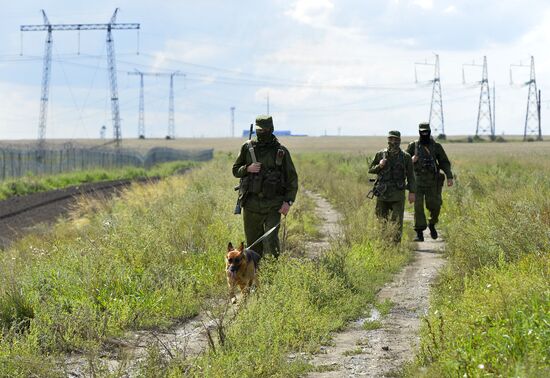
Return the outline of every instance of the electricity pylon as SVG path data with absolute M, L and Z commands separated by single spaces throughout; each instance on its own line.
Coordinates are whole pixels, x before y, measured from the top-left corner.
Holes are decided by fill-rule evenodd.
M 149 72 L 143 72 L 136 69 L 133 71 L 128 73 L 128 75 L 136 75 L 140 76 L 140 99 L 139 110 L 138 133 L 140 138 L 145 136 L 144 107 L 144 82 L 143 77 L 147 76 L 164 77 L 168 76 L 170 81 L 169 86 L 169 103 L 168 130 L 166 139 L 175 139 L 174 93 L 174 76 L 185 76 L 187 75 L 178 71 L 169 73 Z
M 429 63 L 425 62 L 415 63 L 415 82 L 418 82 L 418 78 L 416 70 L 416 65 L 421 65 L 434 66 L 434 78 L 430 81 L 432 84 L 432 92 L 430 108 L 429 121 L 433 135 L 437 135 L 438 139 L 445 139 L 444 120 L 442 93 L 440 77 L 439 55 L 435 54 L 435 63 Z
M 51 24 L 48 19 L 43 9 L 42 12 L 44 23 L 43 25 L 21 25 L 20 32 L 31 31 L 48 31 L 45 44 L 43 70 L 40 113 L 39 122 L 39 144 L 43 146 L 45 137 L 50 77 L 51 75 L 51 56 L 53 39 L 52 38 L 52 31 L 61 31 L 106 30 L 107 34 L 106 38 L 108 67 L 109 72 L 111 96 L 111 106 L 114 137 L 117 147 L 120 145 L 121 133 L 119 105 L 117 81 L 116 60 L 114 41 L 112 33 L 112 30 L 139 30 L 141 24 L 137 23 L 116 23 L 116 18 L 118 11 L 118 7 L 114 12 L 109 22 L 105 24 Z
M 530 67 L 530 76 L 530 80 L 524 83 L 528 88 L 527 108 L 524 129 L 524 135 L 523 140 L 525 141 L 529 140 L 536 135 L 536 140 L 542 141 L 542 139 L 540 105 L 540 91 L 537 91 L 536 77 L 535 73 L 534 58 L 535 57 L 531 56 L 531 62 L 530 66 L 522 65 L 524 64 L 514 65 L 515 64 L 510 65 L 510 84 L 513 85 L 512 67 Z
M 476 127 L 476 136 L 485 135 L 489 135 L 491 140 L 495 140 L 495 125 L 493 117 L 493 110 L 491 107 L 490 90 L 488 82 L 488 76 L 487 59 L 484 55 L 483 61 L 483 65 L 475 64 L 475 62 L 470 64 L 463 64 L 463 83 L 466 84 L 464 69 L 465 66 L 473 66 L 482 68 L 482 79 L 478 82 L 480 85 L 480 94 Z

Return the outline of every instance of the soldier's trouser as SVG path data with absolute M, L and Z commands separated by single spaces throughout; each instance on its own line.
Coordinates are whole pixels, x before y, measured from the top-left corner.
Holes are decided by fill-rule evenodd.
M 242 212 L 243 216 L 245 236 L 246 237 L 247 245 L 250 245 L 258 239 L 267 231 L 279 223 L 281 215 L 278 211 L 262 212 L 256 212 L 250 211 L 244 208 Z M 255 245 L 252 249 L 262 256 L 267 253 L 271 254 L 276 257 L 278 257 L 280 249 L 278 233 L 279 230 L 275 230 L 262 242 Z
M 416 194 L 416 198 L 414 206 L 414 216 L 415 220 L 414 229 L 422 231 L 426 229 L 428 225 L 426 221 L 426 218 L 424 210 L 424 202 L 430 214 L 429 224 L 433 225 L 437 224 L 442 204 L 442 198 L 441 193 L 442 187 L 436 184 L 436 185 L 428 187 L 417 186 Z
M 401 238 L 403 226 L 403 220 L 405 203 L 405 199 L 397 201 L 385 201 L 378 198 L 376 204 L 375 212 L 377 217 L 380 219 L 390 220 L 398 225 L 398 229 L 397 233 L 394 237 L 394 241 L 398 243 L 401 241 Z

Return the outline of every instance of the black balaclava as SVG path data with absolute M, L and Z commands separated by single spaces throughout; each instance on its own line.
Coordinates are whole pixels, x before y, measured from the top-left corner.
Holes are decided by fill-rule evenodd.
M 423 130 L 419 132 L 420 137 L 418 141 L 422 144 L 429 144 L 431 139 L 431 131 L 427 130 L 425 131 Z

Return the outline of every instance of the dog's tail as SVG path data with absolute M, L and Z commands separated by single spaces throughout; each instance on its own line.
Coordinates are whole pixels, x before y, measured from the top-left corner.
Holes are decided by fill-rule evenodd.
M 259 263 L 261 256 L 256 252 L 252 250 L 248 249 L 246 251 L 245 249 L 245 254 L 246 258 L 248 261 L 252 261 L 254 264 L 255 269 L 258 269 Z

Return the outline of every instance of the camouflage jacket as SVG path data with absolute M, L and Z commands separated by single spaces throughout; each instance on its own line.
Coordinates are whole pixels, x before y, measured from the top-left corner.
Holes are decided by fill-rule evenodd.
M 406 151 L 412 156 L 418 154 L 418 159 L 416 163 L 414 163 L 414 171 L 417 183 L 417 185 L 423 187 L 443 184 L 443 177 L 439 175 L 442 169 L 448 179 L 452 179 L 453 175 L 451 169 L 451 164 L 442 146 L 432 138 L 428 145 L 421 144 L 418 140 L 410 143 L 408 146 Z
M 377 181 L 386 185 L 386 191 L 378 198 L 387 201 L 398 201 L 404 199 L 404 195 L 406 188 L 411 193 L 416 193 L 416 185 L 411 157 L 408 153 L 401 150 L 397 154 L 393 155 L 388 154 L 386 150 L 380 150 L 375 156 L 369 168 L 369 173 L 378 175 Z M 379 163 L 383 158 L 386 154 L 387 162 L 384 168 L 380 167 Z
M 294 203 L 298 189 L 298 176 L 289 151 L 274 137 L 271 142 L 264 144 L 260 144 L 256 141 L 252 141 L 257 161 L 261 164 L 261 170 L 257 175 L 261 176 L 260 182 L 264 185 L 270 172 L 280 172 L 281 180 L 277 184 L 277 189 L 275 195 L 268 198 L 262 193 L 242 193 L 243 197 L 242 207 L 252 211 L 261 212 L 278 210 L 284 201 L 293 201 Z M 247 172 L 247 168 L 252 162 L 252 158 L 248 149 L 248 142 L 243 144 L 232 168 L 232 172 L 235 177 L 243 179 L 250 178 L 252 175 Z M 281 149 L 283 155 L 281 165 L 277 166 L 277 155 Z

